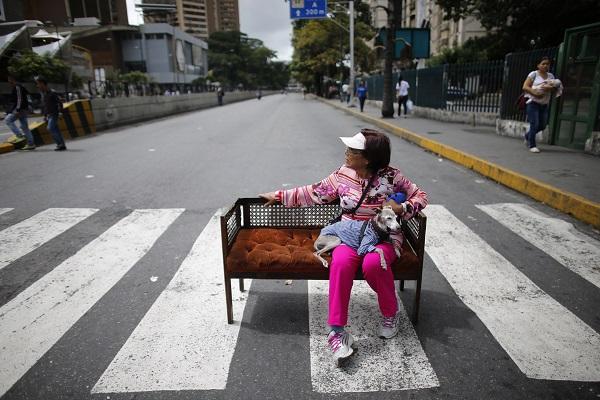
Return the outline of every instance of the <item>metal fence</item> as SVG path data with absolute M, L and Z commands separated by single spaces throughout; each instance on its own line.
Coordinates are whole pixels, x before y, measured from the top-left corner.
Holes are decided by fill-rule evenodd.
M 526 119 L 524 112 L 519 110 L 516 104 L 518 98 L 522 92 L 522 87 L 528 73 L 535 70 L 540 59 L 545 56 L 549 57 L 552 61 L 550 72 L 554 71 L 555 60 L 558 53 L 558 47 L 548 48 L 516 53 L 511 53 L 505 56 L 501 106 L 500 109 L 500 118 L 505 119 L 523 121 Z
M 503 70 L 503 61 L 491 61 L 490 62 L 456 65 L 447 65 L 423 69 L 402 71 L 402 77 L 410 84 L 409 96 L 417 106 L 455 111 L 464 111 L 498 113 L 500 106 Z M 379 100 L 383 99 L 383 76 L 379 75 L 363 78 L 368 86 L 369 98 Z M 394 73 L 393 78 L 393 86 L 398 81 L 399 73 Z

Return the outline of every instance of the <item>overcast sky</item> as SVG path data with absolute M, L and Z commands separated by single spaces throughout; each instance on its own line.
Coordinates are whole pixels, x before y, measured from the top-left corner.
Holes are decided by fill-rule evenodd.
M 292 30 L 291 21 L 289 15 L 289 3 L 282 0 L 239 0 L 240 22 L 240 30 L 245 33 L 250 37 L 259 39 L 264 42 L 266 47 L 276 51 L 278 60 L 291 60 L 292 55 L 291 36 Z M 143 23 L 138 11 L 136 12 L 134 4 L 142 1 L 136 0 L 127 0 L 129 20 L 133 24 L 138 24 Z
M 289 12 L 289 3 L 282 0 L 239 0 L 240 22 L 240 30 L 249 36 L 263 41 L 266 47 L 276 51 L 279 60 L 291 60 L 293 50 L 291 44 L 292 27 Z

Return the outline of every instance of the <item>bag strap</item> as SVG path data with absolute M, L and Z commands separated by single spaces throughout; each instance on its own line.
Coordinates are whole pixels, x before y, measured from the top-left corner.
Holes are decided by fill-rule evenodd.
M 370 188 L 372 183 L 374 180 L 375 175 L 373 175 L 369 180 L 369 181 L 366 187 L 363 191 L 361 197 L 358 202 L 357 204 L 351 212 L 350 214 L 354 215 L 354 214 L 358 209 L 362 203 L 366 195 Z

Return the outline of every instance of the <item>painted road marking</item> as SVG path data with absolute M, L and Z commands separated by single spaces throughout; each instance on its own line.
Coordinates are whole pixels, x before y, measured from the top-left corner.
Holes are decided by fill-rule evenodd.
M 428 217 L 426 241 L 426 251 L 462 301 L 477 315 L 524 374 L 530 378 L 556 380 L 600 381 L 600 336 L 590 327 L 538 287 L 508 261 L 441 205 L 429 205 L 425 211 Z
M 549 255 L 563 265 L 596 286 L 600 288 L 600 242 L 576 230 L 572 224 L 556 218 L 552 218 L 524 204 L 501 203 L 503 204 L 483 205 L 476 206 L 483 211 L 521 237 Z
M 182 213 L 183 209 L 163 209 L 159 210 L 135 210 L 46 275 L 37 281 L 0 309 L 0 397 L 48 351 L 70 328 L 83 315 L 152 247 L 155 242 L 176 218 Z
M 313 391 L 324 393 L 355 392 L 367 392 L 429 388 L 440 386 L 437 377 L 402 306 L 400 316 L 400 332 L 395 338 L 387 340 L 381 339 L 377 335 L 380 314 L 375 294 L 365 281 L 356 281 L 353 287 L 349 313 L 351 321 L 347 329 L 357 341 L 358 351 L 344 368 L 339 368 L 334 365 L 327 347 L 326 338 L 329 332 L 327 326 L 328 294 L 328 281 L 308 281 L 311 373 Z
M 79 208 L 50 208 L 35 215 L 0 232 L 0 269 L 28 253 L 34 250 L 42 245 L 98 211 L 97 209 Z
M 232 285 L 235 324 L 227 325 L 223 277 L 223 267 L 219 218 L 218 212 L 203 230 L 172 280 L 150 309 L 93 388 L 91 393 L 160 391 L 167 390 L 196 390 L 225 389 L 230 366 L 236 344 L 242 317 L 247 295 L 239 292 L 236 284 Z
M 0 208 L 0 215 L 11 211 L 14 209 L 12 208 Z

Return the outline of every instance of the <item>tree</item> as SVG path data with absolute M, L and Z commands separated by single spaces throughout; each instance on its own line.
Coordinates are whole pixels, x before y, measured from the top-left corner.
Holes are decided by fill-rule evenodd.
M 388 18 L 388 26 L 384 54 L 383 94 L 381 114 L 383 118 L 392 118 L 394 114 L 394 102 L 395 98 L 392 71 L 395 46 L 395 32 L 401 25 L 401 10 L 402 0 L 391 0 L 387 2 L 389 7 L 377 6 L 382 8 L 386 11 Z
M 435 0 L 444 10 L 446 14 L 445 18 L 457 21 L 463 17 L 470 16 L 477 18 L 488 32 L 488 36 L 473 41 L 472 48 L 487 49 L 487 58 L 492 59 L 500 59 L 510 52 L 555 46 L 562 42 L 565 29 L 596 22 L 600 19 L 600 2 L 596 0 L 531 0 L 527 1 L 519 0 Z
M 287 68 L 282 68 L 280 63 L 273 61 L 276 56 L 276 52 L 266 47 L 263 42 L 258 39 L 252 38 L 241 32 L 233 31 L 226 31 L 212 33 L 208 39 L 209 51 L 208 57 L 212 78 L 227 86 L 234 87 L 256 88 L 260 87 L 267 88 L 283 88 L 289 79 Z
M 33 80 L 35 76 L 42 76 L 50 82 L 58 83 L 62 83 L 66 82 L 70 68 L 60 59 L 49 55 L 49 54 L 42 55 L 29 51 L 11 57 L 8 67 L 8 72 L 19 80 L 24 81 L 29 81 Z
M 335 21 L 327 19 L 319 20 L 303 20 L 295 21 L 292 42 L 294 49 L 291 68 L 292 76 L 306 87 L 315 87 L 318 94 L 321 94 L 321 82 L 324 76 L 345 81 L 349 78 L 349 35 L 345 27 L 349 27 L 349 18 L 344 9 L 334 9 L 331 13 Z M 365 42 L 374 36 L 374 31 L 369 24 L 370 14 L 368 4 L 357 2 L 355 6 L 357 16 L 355 26 L 355 61 L 358 68 L 368 71 L 374 65 L 375 55 Z

